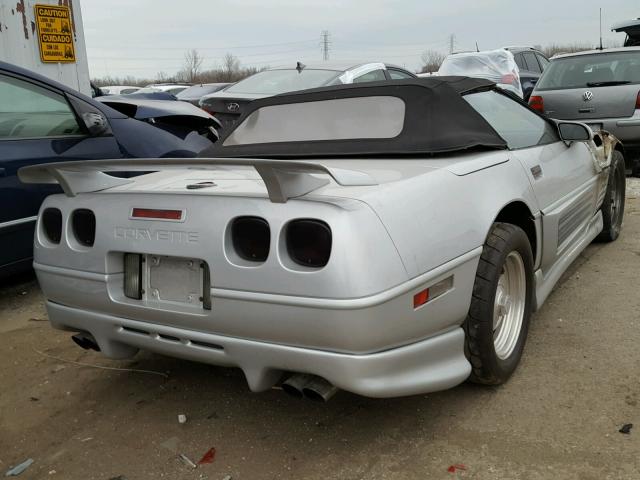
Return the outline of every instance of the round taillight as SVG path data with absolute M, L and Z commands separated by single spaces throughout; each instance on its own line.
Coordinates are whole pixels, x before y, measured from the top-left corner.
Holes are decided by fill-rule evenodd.
M 313 219 L 301 219 L 290 222 L 287 227 L 286 234 L 286 240 L 287 250 L 291 259 L 297 264 L 309 267 L 316 268 L 324 267 L 328 262 L 330 257 L 332 246 L 332 233 L 330 228 L 325 222 Z
M 72 227 L 74 235 L 79 244 L 86 247 L 90 247 L 94 246 L 96 226 L 96 219 L 94 214 L 91 210 L 85 209 L 78 209 L 73 212 L 71 218 Z
M 264 262 L 268 257 L 270 249 L 270 239 L 271 241 L 270 228 L 268 222 L 262 218 L 258 217 L 246 216 L 248 217 L 239 217 L 234 220 L 232 224 L 231 231 L 232 240 L 235 252 L 243 259 L 254 262 Z
M 59 244 L 61 239 L 62 229 L 62 214 L 60 210 L 56 208 L 48 208 L 43 211 L 41 218 L 42 229 L 48 241 L 55 244 Z

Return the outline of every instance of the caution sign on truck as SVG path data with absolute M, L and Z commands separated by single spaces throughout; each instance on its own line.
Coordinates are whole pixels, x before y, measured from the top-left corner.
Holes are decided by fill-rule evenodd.
M 63 62 L 72 63 L 76 61 L 72 28 L 72 21 L 69 7 L 65 6 L 39 5 L 35 5 L 35 13 L 40 51 L 41 60 L 45 63 L 54 63 Z

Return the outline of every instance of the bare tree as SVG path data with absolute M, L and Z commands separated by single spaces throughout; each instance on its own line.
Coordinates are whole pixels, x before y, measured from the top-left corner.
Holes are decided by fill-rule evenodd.
M 556 54 L 563 53 L 573 53 L 586 50 L 589 50 L 593 48 L 591 44 L 585 43 L 559 44 L 552 43 L 542 48 L 542 52 L 549 58 Z
M 206 83 L 231 82 L 236 82 L 261 71 L 268 69 L 268 67 L 263 66 L 259 68 L 255 67 L 241 67 L 239 59 L 231 54 L 227 54 L 224 58 L 223 65 L 209 70 L 198 69 L 197 82 Z M 94 78 L 93 80 L 97 86 L 114 85 L 134 85 L 143 86 L 155 83 L 163 83 L 179 81 L 188 81 L 189 78 L 184 69 L 174 75 L 170 75 L 165 72 L 161 71 L 156 74 L 154 78 L 135 78 L 130 76 L 122 77 L 113 77 L 109 76 L 101 78 Z
M 422 55 L 423 66 L 420 73 L 430 72 L 428 73 L 436 72 L 440 67 L 442 63 L 446 57 L 446 55 L 440 52 L 433 50 L 426 50 Z
M 237 81 L 240 71 L 240 63 L 239 59 L 230 53 L 226 53 L 223 60 L 222 65 L 222 69 L 224 77 L 224 81 L 230 82 Z
M 156 74 L 156 79 L 157 83 L 164 83 L 168 82 L 170 77 L 163 71 L 161 71 Z
M 184 80 L 190 83 L 194 83 L 198 81 L 198 79 L 201 69 L 203 61 L 204 60 L 196 49 L 193 49 L 186 52 L 184 58 L 184 62 L 182 71 L 180 72 L 180 76 L 184 78 Z

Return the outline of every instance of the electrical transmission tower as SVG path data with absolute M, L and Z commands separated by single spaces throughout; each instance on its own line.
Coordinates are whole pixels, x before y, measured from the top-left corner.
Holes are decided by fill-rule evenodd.
M 453 53 L 455 49 L 455 34 L 453 33 L 449 36 L 450 52 L 451 53 Z
M 323 30 L 321 33 L 321 47 L 323 56 L 323 60 L 326 61 L 329 59 L 330 45 L 331 45 L 330 38 L 330 34 L 328 30 Z

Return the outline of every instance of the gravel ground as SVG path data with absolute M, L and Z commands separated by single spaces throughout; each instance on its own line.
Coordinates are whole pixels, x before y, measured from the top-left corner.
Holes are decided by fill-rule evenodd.
M 116 362 L 77 348 L 70 342 L 68 333 L 50 329 L 36 282 L 28 276 L 0 286 L 0 446 L 0 473 L 30 457 L 36 461 L 18 478 L 24 479 L 107 480 L 121 475 L 128 479 L 236 479 L 581 479 L 640 479 L 640 394 L 638 333 L 640 300 L 637 292 L 640 261 L 640 181 L 630 178 L 624 231 L 617 243 L 591 245 L 572 266 L 533 321 L 522 363 L 513 378 L 503 387 L 489 388 L 466 384 L 442 393 L 389 400 L 372 400 L 341 392 L 325 405 L 289 398 L 279 391 L 251 395 L 240 372 L 142 353 L 132 361 Z M 180 452 L 196 462 L 211 446 L 217 450 L 214 462 L 191 470 L 176 457 Z M 104 366 L 143 369 L 169 373 L 167 378 L 154 374 L 95 369 L 71 364 L 61 359 Z M 624 423 L 637 424 L 629 435 L 617 432 Z M 178 422 L 179 413 L 188 416 L 185 425 Z

